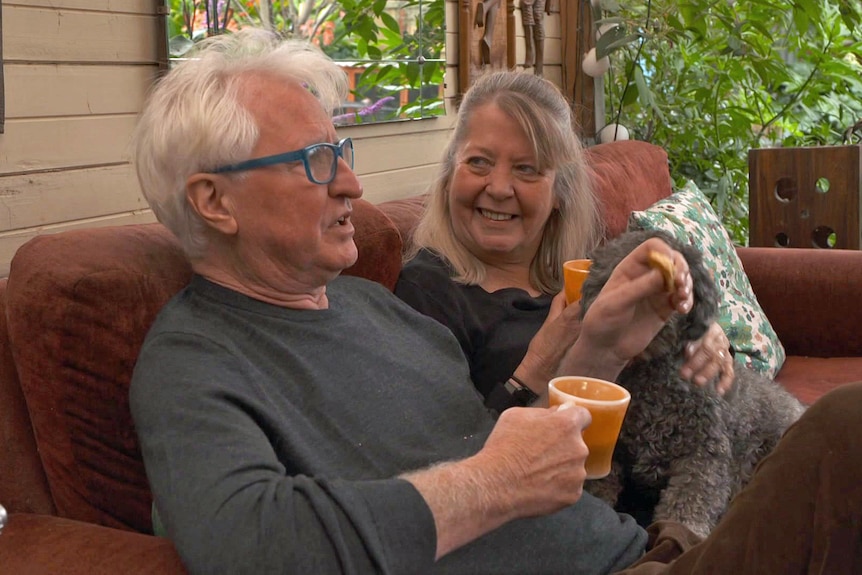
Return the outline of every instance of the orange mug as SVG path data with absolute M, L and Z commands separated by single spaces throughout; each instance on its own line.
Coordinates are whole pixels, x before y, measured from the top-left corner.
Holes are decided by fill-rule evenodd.
M 607 476 L 611 470 L 613 453 L 631 396 L 626 389 L 612 382 L 594 378 L 577 376 L 563 376 L 552 379 L 549 383 L 549 406 L 571 403 L 587 408 L 592 417 L 592 423 L 583 430 L 583 439 L 589 450 L 585 466 L 588 479 L 597 479 Z
M 592 261 L 588 259 L 576 259 L 567 261 L 563 265 L 563 277 L 567 303 L 570 304 L 580 299 L 581 295 L 581 288 L 585 280 L 589 273 L 589 269 Z

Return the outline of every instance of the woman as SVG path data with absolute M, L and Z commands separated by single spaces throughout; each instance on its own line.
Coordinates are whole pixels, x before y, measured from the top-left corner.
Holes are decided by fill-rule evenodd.
M 528 73 L 498 72 L 481 77 L 468 92 L 460 108 L 454 132 L 443 158 L 440 174 L 414 236 L 414 246 L 396 287 L 396 294 L 413 307 L 445 324 L 457 337 L 469 361 L 474 383 L 489 407 L 501 410 L 534 397 L 531 391 L 538 393 L 555 374 L 563 356 L 579 335 L 578 305 L 566 306 L 563 296 L 555 296 L 562 288 L 562 265 L 565 260 L 585 257 L 604 235 L 582 147 L 573 129 L 570 106 L 554 84 Z M 720 375 L 719 390 L 728 389 L 734 375 L 727 339 L 716 323 L 708 333 L 689 347 L 681 376 L 702 385 Z

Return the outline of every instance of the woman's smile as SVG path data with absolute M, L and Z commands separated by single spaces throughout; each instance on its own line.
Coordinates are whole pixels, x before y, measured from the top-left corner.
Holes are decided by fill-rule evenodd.
M 553 185 L 555 173 L 552 169 L 540 170 L 534 147 L 519 123 L 494 104 L 489 104 L 475 110 L 462 146 L 458 150 L 457 162 L 449 188 L 449 199 L 454 235 L 475 257 L 487 264 L 503 258 L 509 261 L 519 260 L 528 266 L 538 250 L 544 227 L 554 207 Z
M 505 213 L 497 212 L 481 208 L 477 209 L 481 216 L 487 219 L 495 221 L 509 221 L 516 217 L 515 215 Z

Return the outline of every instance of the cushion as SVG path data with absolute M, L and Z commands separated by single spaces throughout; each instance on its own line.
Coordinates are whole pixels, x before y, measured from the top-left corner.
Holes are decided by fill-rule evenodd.
M 0 538 L 0 571 L 6 574 L 120 575 L 183 575 L 187 573 L 172 543 L 168 539 L 124 531 L 58 517 L 32 514 L 12 514 L 7 527 Z
M 634 140 L 623 140 L 592 146 L 586 150 L 587 161 L 591 169 L 594 189 L 606 227 L 607 237 L 613 238 L 625 231 L 629 215 L 633 210 L 643 210 L 672 193 L 672 187 L 668 165 L 668 156 L 663 148 L 646 142 Z
M 859 288 L 862 284 L 862 251 L 838 249 L 751 247 L 738 247 L 737 252 L 758 300 L 780 339 L 788 356 L 835 357 L 862 357 L 862 315 L 859 311 Z M 862 379 L 861 369 L 856 379 Z
M 723 297 L 719 303 L 719 323 L 723 328 L 736 354 L 736 359 L 746 365 L 773 378 L 785 360 L 785 350 L 756 298 L 731 240 L 709 202 L 693 182 L 688 182 L 683 188 L 645 210 L 633 212 L 629 220 L 629 229 L 652 230 L 663 230 L 682 242 L 693 246 L 703 252 L 705 263 L 712 272 L 718 288 Z
M 377 206 L 392 222 L 398 230 L 403 243 L 403 249 L 405 254 L 412 246 L 412 236 L 424 210 L 425 202 L 427 198 L 427 193 L 414 196 L 390 200 L 377 204 Z
M 54 508 L 41 461 L 37 452 L 30 417 L 20 385 L 7 334 L 6 307 L 6 279 L 0 279 L 0 461 L 2 465 L 0 472 L 0 502 L 9 513 L 30 513 L 53 514 Z
M 862 373 L 862 357 L 833 357 L 829 358 L 794 356 L 788 356 L 776 378 L 777 382 L 803 402 L 809 404 L 813 403 L 826 393 L 840 386 L 859 381 Z
M 33 429 L 56 509 L 60 516 L 117 528 L 146 532 L 150 529 L 150 494 L 128 405 L 128 384 L 137 353 L 148 328 L 161 306 L 187 283 L 192 269 L 171 234 L 157 223 L 72 231 L 39 236 L 20 247 L 12 261 L 7 289 L 9 335 Z
M 358 254 L 357 263 L 343 271 L 345 275 L 363 277 L 380 283 L 392 291 L 397 281 L 401 268 L 402 240 L 399 231 L 389 218 L 374 205 L 364 200 L 360 199 L 352 201 L 353 211 L 351 218 L 355 228 L 354 240 L 357 246 Z

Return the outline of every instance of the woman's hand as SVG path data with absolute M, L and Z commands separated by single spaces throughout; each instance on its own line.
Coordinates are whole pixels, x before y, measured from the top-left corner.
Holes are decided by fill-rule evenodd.
M 680 376 L 689 381 L 699 386 L 703 386 L 718 377 L 716 388 L 719 394 L 722 395 L 731 389 L 734 381 L 734 368 L 728 340 L 719 323 L 713 322 L 707 331 L 699 340 L 691 342 L 686 346 L 685 353 L 686 360 L 680 371 Z
M 578 302 L 567 306 L 564 292 L 560 292 L 552 301 L 548 315 L 542 326 L 532 339 L 524 358 L 515 371 L 515 375 L 532 389 L 536 393 L 540 395 L 546 392 L 548 381 L 557 375 L 562 359 L 577 339 L 581 331 L 580 314 L 580 306 Z
M 619 263 L 584 318 L 581 328 L 581 335 L 570 353 L 562 360 L 561 373 L 575 373 L 613 380 L 630 360 L 644 350 L 673 313 L 689 313 L 693 304 L 692 281 L 685 258 L 658 238 L 651 238 L 636 248 Z M 674 265 L 674 287 L 672 292 L 666 291 L 664 280 L 660 271 L 650 266 L 648 256 L 651 251 L 655 251 L 671 259 Z

